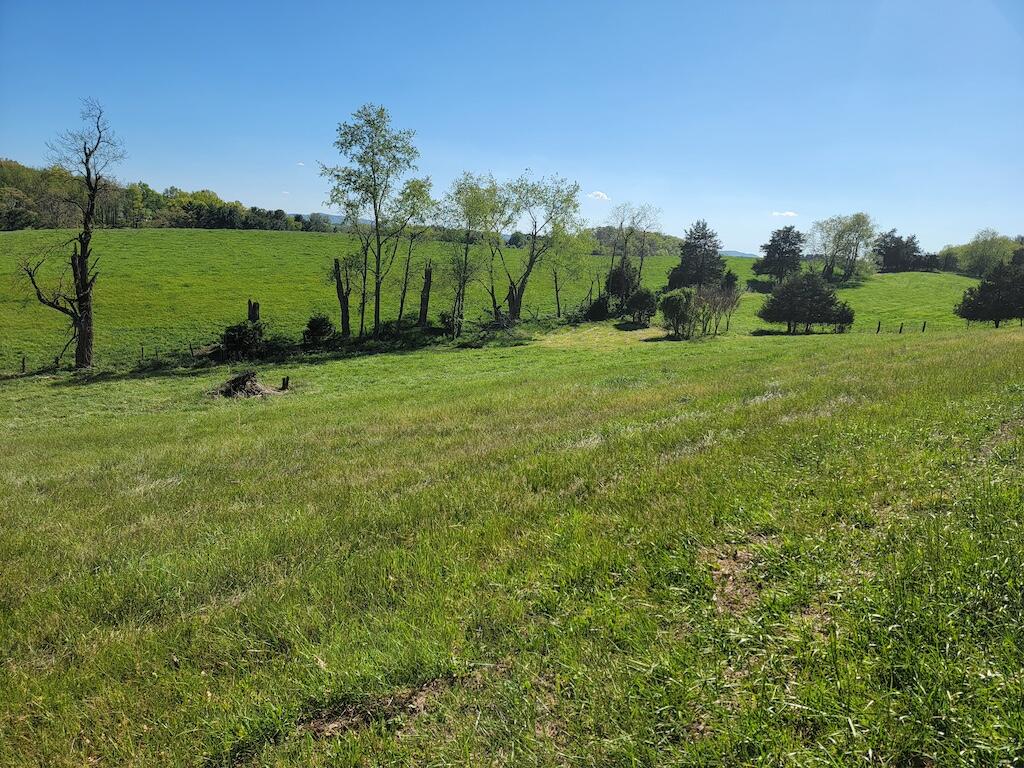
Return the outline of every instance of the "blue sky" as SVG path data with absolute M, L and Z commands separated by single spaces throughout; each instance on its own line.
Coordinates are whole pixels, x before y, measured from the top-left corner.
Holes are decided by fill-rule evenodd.
M 610 199 L 585 198 L 584 213 L 599 223 L 616 201 L 650 202 L 662 208 L 663 229 L 679 234 L 695 217 L 707 218 L 729 248 L 754 251 L 774 227 L 790 223 L 806 229 L 815 218 L 865 209 L 882 227 L 917 233 L 928 249 L 966 240 L 982 226 L 1017 235 L 1024 227 L 1024 0 L 766 0 L 703 2 L 594 2 L 227 3 L 51 2 L 0 0 L 0 154 L 34 165 L 46 161 L 45 140 L 76 122 L 79 97 L 100 98 L 130 152 L 118 175 L 125 180 L 144 179 L 156 187 L 211 188 L 226 198 L 296 212 L 322 210 L 327 191 L 316 161 L 337 162 L 331 145 L 336 125 L 367 100 L 387 105 L 398 126 L 416 129 L 421 171 L 442 188 L 463 169 L 509 176 L 524 169 L 567 176 Z

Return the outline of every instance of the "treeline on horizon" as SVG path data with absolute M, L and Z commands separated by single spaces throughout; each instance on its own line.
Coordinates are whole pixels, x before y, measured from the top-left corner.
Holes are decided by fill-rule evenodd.
M 97 201 L 96 225 L 103 228 L 176 228 L 327 232 L 347 232 L 352 228 L 323 213 L 290 214 L 282 209 L 266 209 L 225 200 L 212 190 L 187 191 L 173 186 L 159 192 L 143 181 L 121 184 L 113 180 L 110 190 Z M 983 278 L 996 264 L 1009 262 L 1014 252 L 1024 243 L 1024 236 L 1009 237 L 990 229 L 983 229 L 968 243 L 947 246 L 935 254 L 923 251 L 914 235 L 901 236 L 894 230 L 877 234 L 870 219 L 857 214 L 816 222 L 811 236 L 805 237 L 802 259 L 829 263 L 829 256 L 820 245 L 821 227 L 832 227 L 841 241 L 844 236 L 859 239 L 866 226 L 874 238 L 872 245 L 873 267 L 885 272 L 922 271 L 949 271 Z M 73 199 L 82 189 L 69 171 L 57 165 L 41 168 L 30 167 L 11 159 L 0 158 L 0 231 L 28 229 L 62 229 L 76 226 L 80 213 Z M 614 211 L 608 224 L 594 226 L 595 255 L 611 250 L 623 231 Z M 676 253 L 684 239 L 656 230 L 644 233 L 649 253 Z M 431 239 L 446 241 L 464 238 L 464 233 L 448 231 L 442 224 L 431 226 Z M 508 247 L 523 247 L 525 235 L 517 231 L 508 235 Z M 839 272 L 840 283 L 850 279 L 854 273 Z M 863 272 L 865 261 L 860 259 L 850 264 Z

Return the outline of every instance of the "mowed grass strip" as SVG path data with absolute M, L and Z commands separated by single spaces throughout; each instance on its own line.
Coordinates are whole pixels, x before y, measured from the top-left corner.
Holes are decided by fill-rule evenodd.
M 333 287 L 325 280 L 332 259 L 357 250 L 355 240 L 345 235 L 294 232 L 142 229 L 98 231 L 94 239 L 101 273 L 96 285 L 96 359 L 99 366 L 125 367 L 145 356 L 187 356 L 190 344 L 196 347 L 215 341 L 225 326 L 244 319 L 247 299 L 257 299 L 271 331 L 298 339 L 309 315 L 320 311 L 335 319 L 338 313 Z M 66 239 L 70 233 L 51 231 L 0 232 L 0 372 L 17 371 L 24 355 L 30 371 L 48 366 L 67 340 L 62 316 L 38 305 L 16 273 L 18 262 Z M 873 332 L 881 320 L 884 332 L 896 332 L 903 322 L 906 333 L 919 332 L 924 321 L 932 329 L 963 327 L 951 311 L 973 280 L 950 274 L 909 273 L 869 277 L 862 286 L 840 291 L 856 310 L 855 331 Z M 604 256 L 586 260 L 578 277 L 563 282 L 562 309 L 576 307 L 603 278 L 609 264 Z M 533 275 L 526 296 L 526 316 L 554 316 L 555 300 L 551 273 L 541 265 Z M 452 249 L 444 243 L 427 243 L 420 254 L 432 254 L 436 266 L 431 318 L 451 308 L 452 292 L 443 275 Z M 767 326 L 755 316 L 764 297 L 748 293 L 731 324 L 733 333 L 744 333 Z M 655 290 L 666 285 L 668 271 L 678 262 L 677 254 L 661 254 L 646 260 L 643 276 L 645 285 Z M 398 262 L 383 285 L 382 310 L 385 320 L 397 317 L 402 270 Z M 490 304 L 482 283 L 473 280 L 467 303 L 469 317 L 478 317 Z M 752 276 L 752 259 L 728 258 L 728 264 L 744 285 Z M 422 275 L 418 265 L 412 271 L 407 313 L 416 312 Z M 56 260 L 49 279 L 58 274 Z M 508 255 L 513 261 L 519 256 L 513 249 Z
M 589 326 L 525 347 L 416 353 L 265 370 L 268 381 L 290 374 L 294 391 L 268 400 L 224 403 L 207 395 L 228 371 L 95 381 L 63 376 L 4 382 L 0 418 L 13 438 L 0 447 L 1 597 L 0 763 L 74 765 L 88 761 L 125 765 L 563 764 L 883 763 L 986 764 L 1013 760 L 1019 748 L 1022 652 L 1020 491 L 1022 343 L 1020 330 L 904 336 L 729 337 L 698 343 L 651 343 L 608 326 Z

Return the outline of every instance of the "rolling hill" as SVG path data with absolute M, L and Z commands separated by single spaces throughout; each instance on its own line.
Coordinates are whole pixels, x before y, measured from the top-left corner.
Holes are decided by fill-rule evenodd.
M 326 274 L 332 258 L 355 248 L 348 235 L 262 231 L 141 229 L 98 231 L 94 241 L 101 274 L 96 287 L 96 356 L 98 365 L 122 364 L 138 359 L 142 346 L 150 353 L 180 351 L 212 341 L 225 325 L 243 319 L 248 297 L 260 301 L 263 315 L 274 331 L 297 337 L 312 311 L 322 311 L 335 318 L 337 304 Z M 17 261 L 61 240 L 61 234 L 53 231 L 0 232 L 0 310 L 0 370 L 13 371 L 26 354 L 30 368 L 47 364 L 63 345 L 62 318 L 34 303 L 16 274 Z M 961 326 L 951 310 L 971 280 L 956 275 L 909 273 L 871 277 L 864 285 L 842 292 L 858 313 L 854 330 L 874 330 L 879 319 L 889 331 L 902 322 L 917 328 L 926 319 L 933 328 Z M 554 315 L 555 303 L 551 275 L 541 267 L 532 280 L 525 302 L 529 314 Z M 595 256 L 593 266 L 563 288 L 562 307 L 576 306 L 599 281 L 606 264 Z M 654 289 L 662 286 L 677 257 L 663 254 L 647 260 L 643 282 Z M 747 332 L 763 325 L 754 315 L 762 297 L 748 293 L 733 323 L 734 332 Z M 397 265 L 384 285 L 383 312 L 386 317 L 397 315 L 400 269 Z M 451 289 L 439 278 L 432 300 L 433 317 L 451 303 Z M 483 286 L 476 282 L 470 287 L 469 316 L 479 313 L 488 304 Z M 743 283 L 752 276 L 750 258 L 729 257 L 728 263 Z M 438 265 L 448 257 L 444 244 L 427 245 Z M 411 284 L 414 298 L 420 285 L 417 272 Z

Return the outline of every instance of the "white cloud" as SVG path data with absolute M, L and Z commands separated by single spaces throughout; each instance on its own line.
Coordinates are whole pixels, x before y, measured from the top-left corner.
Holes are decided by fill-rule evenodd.
M 608 195 L 602 191 L 594 191 L 586 195 L 588 198 L 601 201 L 607 201 L 610 199 Z
M 288 195 L 291 194 L 287 191 L 282 191 L 281 195 Z
M 298 166 L 305 166 L 305 163 L 301 161 L 300 161 L 295 164 Z
M 799 214 L 793 211 L 773 211 L 771 216 L 778 217 L 797 217 Z

